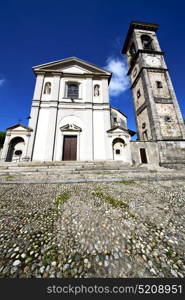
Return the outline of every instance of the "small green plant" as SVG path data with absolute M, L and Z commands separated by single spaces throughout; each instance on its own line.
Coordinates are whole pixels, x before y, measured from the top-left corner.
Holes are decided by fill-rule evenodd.
M 94 195 L 99 198 L 103 198 L 104 196 L 104 192 L 100 191 L 95 191 L 97 192 L 93 192 L 93 196 Z
M 99 188 L 98 187 L 97 191 L 94 191 L 93 194 L 94 195 L 99 198 L 102 199 L 113 206 L 113 207 L 118 208 L 116 207 L 128 208 L 128 204 L 125 202 L 121 200 L 114 199 L 112 196 L 107 193 L 106 193 Z
M 8 175 L 7 177 L 6 175 L 6 180 L 12 180 L 14 177 L 14 175 Z
M 107 194 L 108 195 L 105 195 L 104 199 L 106 199 L 104 200 L 113 206 L 113 207 L 118 208 L 116 207 L 128 208 L 128 204 L 125 202 L 121 200 L 114 199 L 111 195 Z
M 55 202 L 57 205 L 61 205 L 70 198 L 70 193 L 69 192 L 65 192 L 63 193 L 57 197 L 57 200 L 56 198 Z
M 123 184 L 128 185 L 135 184 L 135 182 L 133 181 L 129 181 L 124 180 L 117 182 Z

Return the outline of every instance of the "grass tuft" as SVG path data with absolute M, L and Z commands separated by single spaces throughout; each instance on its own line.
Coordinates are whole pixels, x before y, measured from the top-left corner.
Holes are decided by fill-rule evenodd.
M 117 182 L 123 184 L 128 185 L 135 184 L 135 182 L 133 181 L 122 180 L 122 181 Z
M 69 192 L 65 192 L 63 193 L 57 197 L 57 200 L 56 198 L 55 202 L 57 205 L 61 205 L 70 198 L 70 193 Z

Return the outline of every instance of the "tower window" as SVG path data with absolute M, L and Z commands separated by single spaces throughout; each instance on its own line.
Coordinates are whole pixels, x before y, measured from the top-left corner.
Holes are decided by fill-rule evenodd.
M 146 123 L 144 123 L 146 122 L 142 123 L 142 129 L 145 129 L 146 127 Z
M 117 117 L 114 117 L 114 123 L 117 123 Z
M 172 121 L 171 117 L 167 115 L 166 117 L 165 115 L 165 121 L 167 122 L 171 122 Z
M 146 129 L 144 132 L 143 130 L 143 140 L 146 141 L 148 140 L 148 136 L 147 131 Z
M 140 98 L 141 95 L 140 88 L 137 92 L 137 98 Z
M 69 85 L 68 83 L 67 90 L 67 97 L 70 98 L 79 98 L 79 85 L 75 83 L 70 83 Z
M 152 43 L 152 38 L 150 36 L 146 35 L 142 35 L 141 38 L 142 43 L 144 51 L 145 50 L 154 50 Z
M 136 54 L 136 50 L 135 45 L 136 44 L 132 43 L 130 49 L 130 51 L 129 51 L 132 57 Z
M 156 84 L 157 88 L 163 88 L 162 82 L 160 81 L 156 81 Z

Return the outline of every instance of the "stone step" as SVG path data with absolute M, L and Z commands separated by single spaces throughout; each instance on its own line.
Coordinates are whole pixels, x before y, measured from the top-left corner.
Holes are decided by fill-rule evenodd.
M 0 175 L 16 175 L 20 174 L 25 175 L 29 175 L 34 174 L 32 175 L 37 176 L 37 174 L 47 175 L 51 174 L 55 175 L 70 174 L 103 174 L 107 173 L 112 174 L 117 174 L 124 173 L 122 174 L 129 173 L 142 173 L 145 171 L 142 169 L 122 169 L 118 170 L 110 169 L 93 169 L 89 170 L 83 169 L 78 170 L 62 169 L 64 170 L 58 169 L 33 169 L 35 170 L 29 169 L 27 168 L 26 170 L 20 169 L 22 170 L 17 169 L 13 170 L 6 169 L 8 170 L 0 170 Z M 145 172 L 149 171 L 146 168 Z
M 21 166 L 61 166 L 70 165 L 74 166 L 79 165 L 100 165 L 117 164 L 124 164 L 123 161 L 112 161 L 114 160 L 107 161 L 103 161 L 100 160 L 96 161 L 64 161 L 40 162 L 32 161 L 34 162 L 20 162 L 14 165 Z M 11 166 L 11 163 L 8 164 Z
M 126 165 L 80 165 L 76 166 L 68 165 L 60 166 L 62 165 L 57 165 L 55 166 L 10 166 L 2 168 L 0 168 L 0 170 L 25 170 L 29 169 L 34 171 L 35 170 L 39 170 L 46 169 L 44 170 L 53 169 L 62 169 L 79 170 L 88 169 L 86 170 L 93 169 L 124 169 L 129 167 Z M 132 168 L 131 165 L 130 168 Z
M 118 175 L 118 174 L 114 176 L 110 174 L 102 175 L 104 174 L 96 175 L 91 174 L 87 176 L 75 174 L 72 176 L 63 176 L 65 175 L 59 176 L 54 175 L 46 176 L 29 176 L 31 175 L 25 176 L 17 176 L 10 178 L 1 178 L 0 176 L 0 184 L 25 184 L 29 183 L 38 184 L 43 184 L 47 183 L 51 184 L 62 183 L 72 183 L 95 182 L 102 182 L 125 181 L 143 181 L 141 180 L 147 181 L 170 180 L 185 180 L 185 174 L 168 174 L 162 173 L 164 174 L 145 173 L 147 174 L 141 173 L 142 174 L 136 173 L 130 173 L 126 174 L 122 174 Z

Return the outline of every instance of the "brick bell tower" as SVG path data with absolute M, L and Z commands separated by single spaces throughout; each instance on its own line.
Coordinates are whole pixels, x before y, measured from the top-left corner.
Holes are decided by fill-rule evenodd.
M 125 42 L 122 51 L 122 53 L 127 55 L 128 67 L 129 67 L 128 74 L 130 77 L 137 127 L 139 141 L 154 142 L 158 143 L 159 159 L 159 164 L 169 167 L 173 167 L 177 164 L 185 163 L 185 128 L 184 123 L 169 74 L 164 58 L 164 53 L 161 49 L 156 34 L 159 25 L 149 23 L 137 22 L 131 22 Z

